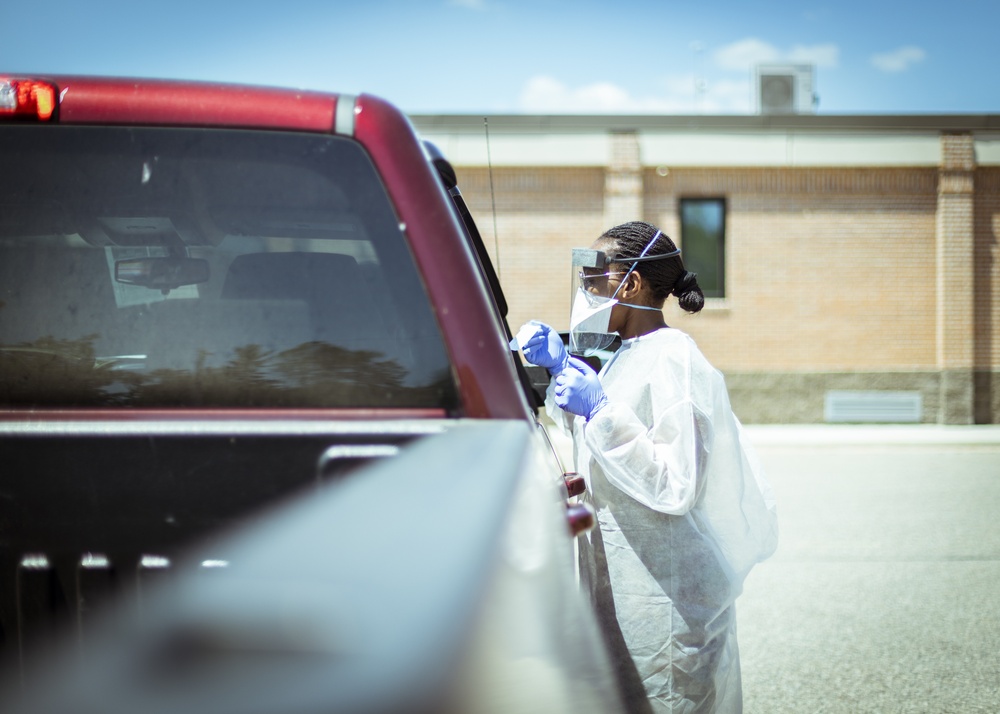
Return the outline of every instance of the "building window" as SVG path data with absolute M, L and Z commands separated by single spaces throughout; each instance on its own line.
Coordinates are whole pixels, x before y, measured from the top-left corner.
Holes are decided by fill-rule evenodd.
M 681 199 L 680 204 L 681 238 L 683 261 L 687 270 L 697 273 L 699 285 L 706 297 L 725 298 L 725 200 L 720 198 L 697 199 Z

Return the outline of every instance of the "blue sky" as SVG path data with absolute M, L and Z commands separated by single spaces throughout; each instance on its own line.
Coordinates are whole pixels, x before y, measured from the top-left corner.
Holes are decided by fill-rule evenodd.
M 753 113 L 752 67 L 759 62 L 802 62 L 814 65 L 818 113 L 1000 113 L 1000 64 L 996 57 L 1000 11 L 998 0 L 882 2 L 875 0 L 771 0 L 698 2 L 669 0 L 356 0 L 352 2 L 303 0 L 223 2 L 180 0 L 165 2 L 49 0 L 42 5 L 8 0 L 2 14 L 6 26 L 0 46 L 0 73 L 50 72 L 201 79 L 378 94 L 411 113 L 595 113 L 720 114 Z

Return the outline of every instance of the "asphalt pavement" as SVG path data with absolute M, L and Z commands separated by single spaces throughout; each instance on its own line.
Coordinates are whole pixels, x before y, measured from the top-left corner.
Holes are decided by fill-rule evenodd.
M 778 501 L 781 540 L 777 553 L 751 573 L 737 605 L 745 712 L 765 714 L 839 712 L 1000 712 L 1000 427 L 880 426 L 748 427 Z

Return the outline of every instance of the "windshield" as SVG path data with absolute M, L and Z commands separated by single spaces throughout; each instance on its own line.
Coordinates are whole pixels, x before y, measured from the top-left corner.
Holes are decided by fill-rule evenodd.
M 403 233 L 372 163 L 357 143 L 341 137 L 231 130 L 13 125 L 0 127 L 0 406 L 241 407 L 456 407 L 457 396 L 442 339 Z

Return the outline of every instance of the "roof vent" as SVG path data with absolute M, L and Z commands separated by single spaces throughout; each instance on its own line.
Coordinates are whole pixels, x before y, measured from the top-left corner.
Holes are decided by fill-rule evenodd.
M 755 83 L 758 114 L 795 114 L 814 113 L 819 99 L 813 90 L 813 81 L 814 69 L 812 65 L 804 64 L 767 64 L 755 66 Z

